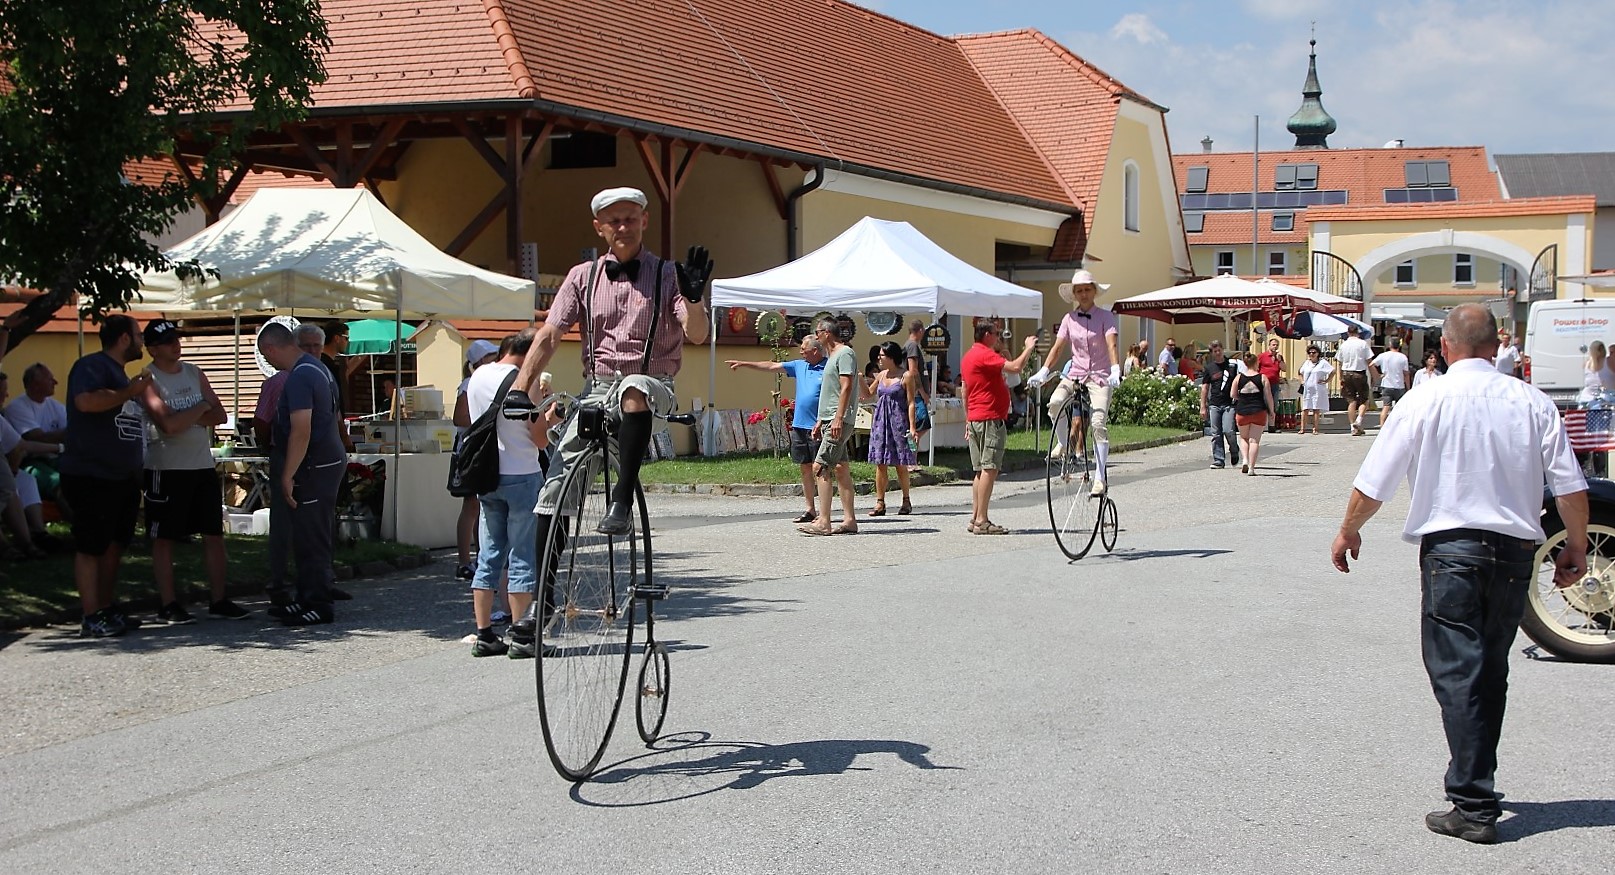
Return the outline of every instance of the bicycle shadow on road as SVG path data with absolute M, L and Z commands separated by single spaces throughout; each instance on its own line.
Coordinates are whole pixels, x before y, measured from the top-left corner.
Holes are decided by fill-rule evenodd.
M 1090 554 L 1089 559 L 1110 559 L 1127 562 L 1148 559 L 1189 557 L 1203 559 L 1228 554 L 1234 551 L 1217 548 L 1199 548 L 1144 550 L 1128 548 L 1119 548 L 1111 552 L 1102 554 Z
M 875 760 L 872 765 L 858 765 L 867 756 L 890 755 L 914 768 L 926 770 L 956 770 L 962 767 L 934 764 L 927 745 L 902 740 L 828 739 L 780 744 L 740 741 L 715 741 L 708 732 L 687 732 L 662 738 L 651 751 L 606 766 L 585 783 L 574 786 L 570 796 L 579 803 L 599 807 L 635 807 L 687 800 L 725 790 L 747 790 L 779 778 L 833 776 L 852 771 L 876 771 L 885 758 Z
M 1502 842 L 1518 841 L 1531 836 L 1564 829 L 1597 828 L 1615 827 L 1615 800 L 1606 799 L 1592 800 L 1582 799 L 1541 803 L 1504 800 L 1501 807 L 1515 816 L 1498 822 L 1499 835 Z

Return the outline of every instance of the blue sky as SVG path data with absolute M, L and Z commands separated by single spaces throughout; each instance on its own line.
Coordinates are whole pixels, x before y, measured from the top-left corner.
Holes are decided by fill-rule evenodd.
M 1294 141 L 1283 125 L 1300 104 L 1310 24 L 1316 20 L 1323 104 L 1340 125 L 1331 147 L 1378 146 L 1398 138 L 1410 145 L 1482 145 L 1489 153 L 1615 151 L 1615 0 L 1469 0 L 1332 0 L 1224 0 L 1220 2 L 1098 2 L 1038 0 L 999 4 L 970 0 L 863 0 L 862 5 L 944 35 L 1036 27 L 1146 97 L 1171 109 L 1167 117 L 1173 152 L 1198 151 L 1201 138 L 1210 134 L 1217 150 L 1250 150 L 1254 115 L 1261 115 L 1263 148 L 1288 148 Z

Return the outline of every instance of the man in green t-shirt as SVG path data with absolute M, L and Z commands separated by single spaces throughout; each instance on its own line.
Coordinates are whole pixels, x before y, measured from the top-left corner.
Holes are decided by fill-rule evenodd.
M 819 399 L 819 416 L 811 436 L 820 443 L 813 470 L 817 482 L 819 502 L 817 521 L 797 527 L 805 535 L 857 534 L 858 530 L 856 519 L 847 445 L 854 431 L 857 408 L 855 382 L 859 373 L 858 362 L 853 350 L 839 339 L 835 320 L 823 319 L 815 325 L 815 336 L 823 346 L 826 357 Z M 840 491 L 843 514 L 841 524 L 832 528 L 830 523 L 832 472 Z

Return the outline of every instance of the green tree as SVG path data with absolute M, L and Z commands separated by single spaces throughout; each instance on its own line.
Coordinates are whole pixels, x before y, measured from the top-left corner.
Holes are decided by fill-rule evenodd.
M 303 116 L 313 87 L 325 80 L 322 56 L 330 44 L 318 0 L 0 0 L 0 279 L 43 292 L 13 319 L 12 343 L 28 336 L 78 292 L 82 309 L 95 317 L 127 306 L 138 290 L 139 272 L 169 268 L 160 251 L 143 236 L 162 233 L 197 198 L 217 193 L 219 174 L 230 166 L 248 131 L 274 128 Z M 123 172 L 129 161 L 169 158 L 181 137 L 201 145 L 206 154 L 192 180 L 181 173 L 156 184 L 131 184 Z

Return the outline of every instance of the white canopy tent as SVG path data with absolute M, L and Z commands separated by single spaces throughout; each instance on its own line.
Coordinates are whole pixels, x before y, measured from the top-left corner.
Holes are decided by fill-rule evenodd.
M 238 372 L 241 311 L 301 311 L 342 317 L 367 316 L 394 319 L 395 351 L 401 372 L 403 318 L 446 316 L 531 321 L 535 315 L 536 283 L 476 267 L 442 252 L 363 189 L 263 189 L 218 222 L 165 252 L 171 263 L 195 262 L 206 275 L 182 280 L 175 270 L 147 274 L 142 278 L 140 310 L 228 312 L 235 315 Z M 401 428 L 394 443 L 392 475 L 400 479 Z M 399 517 L 399 487 L 387 488 L 394 520 Z M 399 405 L 391 404 L 396 423 Z
M 711 302 L 713 307 L 741 307 L 758 310 L 888 312 L 1041 319 L 1043 294 L 1013 284 L 973 267 L 939 246 L 908 223 L 864 218 L 822 247 L 787 264 L 745 277 L 713 280 Z M 716 373 L 716 343 L 714 334 L 711 359 Z M 933 369 L 932 388 L 934 392 L 936 375 Z
M 713 281 L 711 302 L 713 306 L 802 311 L 883 311 L 1040 319 L 1043 296 L 979 270 L 944 250 L 909 224 L 865 217 L 821 248 L 787 264 L 749 276 Z

